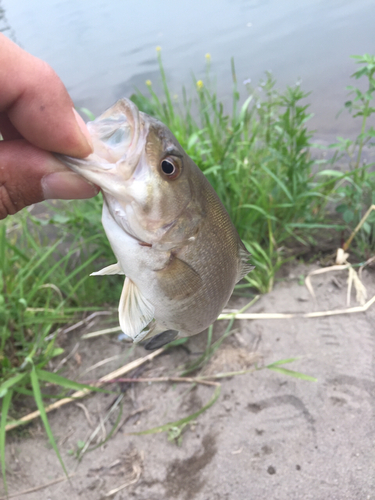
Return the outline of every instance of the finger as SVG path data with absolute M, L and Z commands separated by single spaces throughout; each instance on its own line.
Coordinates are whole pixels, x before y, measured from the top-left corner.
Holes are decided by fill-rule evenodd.
M 4 113 L 0 113 L 0 132 L 4 140 L 10 140 L 19 139 L 23 137 L 21 135 L 14 126 L 9 119 L 9 117 Z
M 70 171 L 51 154 L 35 147 L 24 140 L 0 141 L 0 219 L 4 219 L 7 215 L 14 214 L 26 206 L 50 198 L 68 199 L 81 198 L 88 198 L 94 196 L 98 193 L 98 188 L 88 183 L 76 174 Z
M 0 111 L 6 111 L 12 123 L 22 136 L 37 147 L 47 150 L 84 158 L 93 151 L 90 136 L 82 119 L 74 110 L 72 101 L 60 79 L 49 65 L 24 51 L 0 33 L 0 66 L 2 70 L 0 74 Z

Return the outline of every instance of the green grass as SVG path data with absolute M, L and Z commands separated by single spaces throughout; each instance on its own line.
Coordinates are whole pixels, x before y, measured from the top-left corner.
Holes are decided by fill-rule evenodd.
M 139 108 L 159 119 L 171 129 L 184 148 L 205 174 L 221 199 L 245 244 L 251 253 L 256 268 L 247 278 L 248 284 L 262 292 L 272 290 L 275 274 L 286 259 L 282 246 L 291 245 L 297 240 L 307 247 L 318 227 L 324 227 L 325 208 L 336 179 L 326 177 L 324 184 L 312 174 L 313 161 L 309 152 L 312 134 L 307 128 L 307 123 L 311 116 L 306 103 L 307 94 L 297 85 L 282 92 L 276 89 L 276 82 L 270 74 L 255 88 L 247 84 L 247 95 L 241 99 L 238 89 L 234 63 L 232 59 L 232 76 L 233 80 L 232 109 L 229 114 L 211 86 L 210 63 L 208 58 L 205 79 L 197 81 L 195 99 L 187 97 L 186 89 L 182 91 L 182 101 L 175 104 L 169 91 L 159 50 L 158 58 L 164 96 L 161 100 L 153 90 L 151 82 L 147 82 L 149 97 L 138 91 L 132 98 Z
M 44 235 L 48 228 L 46 224 L 41 228 L 41 222 L 24 212 L 3 222 L 0 227 L 0 398 L 2 398 L 2 408 L 0 428 L 0 458 L 4 482 L 6 485 L 4 456 L 5 436 L 5 427 L 8 418 L 16 418 L 13 403 L 21 400 L 25 396 L 32 396 L 41 414 L 43 423 L 52 446 L 58 452 L 43 406 L 43 399 L 51 396 L 42 393 L 45 382 L 60 387 L 60 393 L 55 393 L 55 397 L 63 397 L 69 389 L 83 388 L 83 386 L 44 369 L 54 357 L 61 355 L 64 351 L 57 343 L 60 328 L 90 309 L 98 310 L 98 303 L 104 304 L 108 292 L 88 276 L 93 264 L 102 253 L 96 241 L 98 237 L 94 236 L 83 239 L 79 231 L 67 241 L 68 235 L 60 228 L 54 227 L 53 238 L 48 240 Z
M 96 235 L 83 239 L 78 231 L 69 241 L 65 232 L 57 230 L 51 240 L 42 235 L 47 230 L 25 212 L 3 223 L 0 228 L 0 372 L 1 378 L 6 378 L 31 360 L 35 364 L 47 364 L 51 358 L 61 353 L 61 349 L 56 347 L 55 343 L 58 327 L 72 321 L 78 314 L 90 309 L 90 305 L 95 305 L 96 311 L 98 302 L 104 301 L 107 291 L 87 276 L 102 252 L 96 245 Z
M 355 140 L 340 137 L 329 149 L 333 152 L 331 160 L 317 163 L 311 158 L 312 132 L 307 128 L 311 113 L 307 103 L 309 95 L 298 84 L 280 91 L 270 73 L 254 88 L 248 82 L 240 95 L 233 59 L 231 65 L 233 85 L 231 110 L 227 108 L 216 94 L 210 57 L 206 56 L 206 72 L 200 79 L 194 78 L 190 89 L 183 88 L 178 98 L 171 94 L 158 49 L 161 94 L 156 93 L 152 82 L 146 81 L 146 93 L 137 90 L 132 99 L 142 111 L 158 118 L 170 128 L 186 151 L 203 171 L 224 203 L 242 239 L 252 255 L 252 262 L 256 267 L 235 290 L 245 295 L 248 288 L 266 292 L 272 289 L 277 272 L 296 246 L 308 248 L 313 244 L 319 247 L 319 239 L 324 231 L 342 238 L 350 234 L 367 208 L 375 202 L 375 179 L 371 164 L 365 164 L 364 152 L 374 144 L 375 131 L 368 122 L 375 110 L 373 106 L 375 59 L 372 55 L 354 56 L 360 68 L 351 76 L 367 80 L 368 88 L 365 92 L 354 86 L 348 87 L 351 96 L 343 108 L 355 117 L 361 117 L 361 127 Z M 14 402 L 26 395 L 34 398 L 51 444 L 61 460 L 44 410 L 45 382 L 61 387 L 55 397 L 61 397 L 76 384 L 59 375 L 47 372 L 49 361 L 64 352 L 58 344 L 58 329 L 86 311 L 97 310 L 107 304 L 117 305 L 123 280 L 115 275 L 100 281 L 89 277 L 89 273 L 113 261 L 113 256 L 101 225 L 101 199 L 97 197 L 91 200 L 51 204 L 48 219 L 31 217 L 26 211 L 0 223 L 0 396 L 2 403 L 0 426 L 0 459 L 5 483 L 5 426 L 9 419 L 16 417 Z M 375 250 L 375 216 L 374 212 L 356 235 L 351 247 L 359 260 L 367 257 Z M 197 362 L 185 369 L 184 374 L 200 369 L 220 346 L 232 329 L 230 324 L 222 337 L 217 342 L 212 342 L 212 327 L 208 333 L 206 350 Z M 303 377 L 280 366 L 289 359 L 266 367 L 280 373 Z M 53 234 L 49 240 L 45 235 L 52 230 Z M 343 163 L 347 163 L 347 168 L 339 170 Z
M 347 164 L 347 172 L 338 180 L 335 188 L 336 202 L 336 210 L 340 215 L 347 230 L 351 232 L 361 219 L 365 210 L 375 203 L 375 173 L 373 169 L 375 163 L 367 161 L 364 152 L 367 148 L 369 152 L 375 145 L 375 129 L 368 123 L 375 111 L 374 102 L 375 84 L 375 56 L 365 54 L 361 56 L 352 56 L 361 67 L 351 75 L 356 80 L 365 79 L 368 88 L 364 91 L 352 85 L 347 87 L 349 98 L 345 103 L 345 108 L 354 118 L 358 117 L 361 121 L 360 131 L 355 139 L 338 137 L 336 143 L 329 147 L 335 151 L 329 165 L 334 165 L 338 162 L 343 161 Z M 353 248 L 358 258 L 369 257 L 375 246 L 375 214 L 371 213 L 356 238 Z
M 373 101 L 375 86 L 375 56 L 353 56 L 361 67 L 351 77 L 367 79 L 368 89 L 364 92 L 353 86 L 348 87 L 351 97 L 344 106 L 355 117 L 362 117 L 361 128 L 355 140 L 339 138 L 337 143 L 328 147 L 334 151 L 331 161 L 315 163 L 310 154 L 313 133 L 308 129 L 308 122 L 312 114 L 307 103 L 308 94 L 298 84 L 283 91 L 277 89 L 275 80 L 269 73 L 256 87 L 246 84 L 246 95 L 240 96 L 233 59 L 231 65 L 233 85 L 231 111 L 227 110 L 216 94 L 210 68 L 210 56 L 206 56 L 207 65 L 205 77 L 195 82 L 195 96 L 189 98 L 186 89 L 182 88 L 182 99 L 172 97 L 162 63 L 161 53 L 157 50 L 163 97 L 156 94 L 150 81 L 146 82 L 149 95 L 138 91 L 131 97 L 140 109 L 158 118 L 170 128 L 185 149 L 205 174 L 223 202 L 245 244 L 251 253 L 256 269 L 245 278 L 249 285 L 264 293 L 272 289 L 276 273 L 287 258 L 286 249 L 302 245 L 308 249 L 312 244 L 318 248 L 322 231 L 332 234 L 332 230 L 342 236 L 352 231 L 368 207 L 375 202 L 375 175 L 371 170 L 372 164 L 365 164 L 363 150 L 374 145 L 375 130 L 368 124 L 369 117 L 374 113 Z M 360 260 L 375 248 L 374 213 L 356 237 L 354 248 Z M 337 218 L 327 211 L 327 204 L 336 207 Z M 342 169 L 343 161 L 348 159 L 347 168 Z M 341 171 L 336 170 L 340 162 Z

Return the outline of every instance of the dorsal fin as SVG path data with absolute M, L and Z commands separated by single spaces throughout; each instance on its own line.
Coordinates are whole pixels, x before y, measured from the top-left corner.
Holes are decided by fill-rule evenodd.
M 138 342 L 149 332 L 145 329 L 152 320 L 154 316 L 154 308 L 150 302 L 143 296 L 136 285 L 127 277 L 126 277 L 120 299 L 119 308 L 119 320 L 122 331 L 127 335 Z M 145 330 L 143 335 L 140 335 L 143 329 Z
M 247 250 L 245 246 L 241 240 L 240 239 L 239 252 L 239 264 L 237 277 L 236 282 L 237 283 L 252 270 L 256 267 L 252 265 L 248 262 L 251 255 Z

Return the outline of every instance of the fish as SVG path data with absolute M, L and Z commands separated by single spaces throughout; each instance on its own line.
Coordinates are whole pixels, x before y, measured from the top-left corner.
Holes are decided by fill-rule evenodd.
M 210 183 L 199 168 L 186 153 L 170 130 L 160 121 L 140 111 L 130 99 L 122 98 L 92 122 L 87 123 L 94 147 L 94 152 L 84 159 L 56 155 L 64 164 L 90 182 L 100 187 L 103 197 L 102 224 L 117 262 L 91 275 L 124 274 L 125 278 L 118 309 L 120 326 L 126 338 L 152 351 L 176 339 L 188 337 L 202 332 L 216 320 L 232 294 L 234 287 L 253 267 L 248 263 L 250 255 L 240 238 L 226 210 Z

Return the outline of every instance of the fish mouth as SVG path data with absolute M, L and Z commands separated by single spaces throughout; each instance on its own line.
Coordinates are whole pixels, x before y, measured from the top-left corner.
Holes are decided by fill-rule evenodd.
M 113 192 L 113 187 L 116 182 L 123 182 L 131 178 L 137 165 L 142 152 L 142 142 L 140 138 L 145 127 L 137 106 L 130 100 L 123 98 L 115 103 L 114 105 L 93 121 L 86 123 L 91 136 L 94 148 L 94 152 L 84 159 L 76 158 L 60 154 L 55 154 L 56 158 L 69 168 L 89 181 L 100 186 L 104 191 Z
M 103 160 L 94 153 L 83 159 L 81 159 L 60 154 L 54 154 L 55 157 L 71 170 L 90 182 L 106 190 L 103 184 L 107 184 L 103 175 L 104 173 L 109 174 L 114 174 L 115 169 L 115 165 L 107 163 L 103 163 Z

